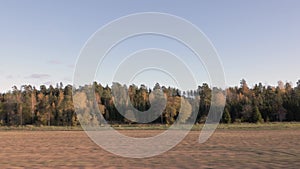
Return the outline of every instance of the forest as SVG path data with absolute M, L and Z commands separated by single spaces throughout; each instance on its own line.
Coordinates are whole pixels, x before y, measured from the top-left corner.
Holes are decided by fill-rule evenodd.
M 75 112 L 72 95 L 73 89 L 71 85 L 64 86 L 61 82 L 54 87 L 50 85 L 49 88 L 42 84 L 38 89 L 30 85 L 24 85 L 20 88 L 14 86 L 11 91 L 0 93 L 0 126 L 21 126 L 25 125 L 48 126 L 73 126 L 80 125 L 77 114 Z M 256 123 L 290 121 L 300 121 L 300 79 L 294 88 L 291 83 L 279 81 L 277 86 L 267 86 L 259 83 L 250 88 L 245 80 L 242 79 L 239 86 L 231 87 L 224 89 L 216 89 L 221 91 L 226 97 L 226 103 L 221 121 L 223 123 L 240 123 L 244 122 L 251 123 Z M 182 91 L 176 88 L 161 86 L 157 83 L 152 89 L 148 88 L 144 85 L 139 86 L 133 85 L 128 86 L 117 83 L 113 83 L 111 87 L 107 85 L 103 86 L 99 83 L 95 82 L 91 85 L 94 87 L 94 94 L 96 103 L 105 120 L 112 124 L 122 124 L 129 123 L 133 123 L 120 114 L 116 108 L 113 100 L 112 89 L 117 86 L 121 86 L 128 91 L 129 100 L 124 100 L 124 104 L 128 104 L 129 101 L 138 111 L 147 111 L 151 106 L 149 98 L 151 92 L 157 89 L 161 90 L 167 98 L 166 107 L 157 119 L 150 122 L 153 124 L 171 124 L 177 119 L 182 100 L 184 101 L 184 109 L 188 112 L 180 119 L 184 122 L 188 121 L 192 116 L 196 117 L 196 123 L 204 123 L 211 105 L 212 99 L 211 95 L 214 89 L 205 83 L 199 86 L 196 90 Z M 94 120 L 96 124 L 98 122 L 92 114 L 86 114 L 85 120 Z M 84 100 L 89 95 L 81 93 L 80 98 Z M 136 112 L 129 112 L 130 116 L 135 116 Z

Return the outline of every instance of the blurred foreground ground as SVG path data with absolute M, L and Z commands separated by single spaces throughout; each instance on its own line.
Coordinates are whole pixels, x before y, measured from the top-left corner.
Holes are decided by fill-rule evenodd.
M 0 131 L 0 168 L 98 168 L 196 168 L 298 168 L 300 165 L 300 129 L 268 130 L 234 130 L 218 129 L 210 139 L 205 144 L 198 144 L 199 131 L 191 131 L 189 135 L 178 145 L 170 151 L 156 157 L 141 159 L 132 159 L 119 157 L 105 151 L 92 142 L 83 131 Z M 138 137 L 144 137 L 153 136 L 163 131 L 156 130 L 122 130 L 121 133 L 131 136 Z

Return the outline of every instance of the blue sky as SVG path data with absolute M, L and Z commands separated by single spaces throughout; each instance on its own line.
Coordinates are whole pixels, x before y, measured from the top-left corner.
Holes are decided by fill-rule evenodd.
M 228 86 L 238 85 L 241 78 L 245 78 L 250 85 L 260 82 L 265 84 L 276 85 L 278 80 L 296 82 L 300 77 L 298 70 L 300 59 L 300 1 L 296 0 L 239 0 L 181 1 L 167 0 L 163 1 L 157 0 L 152 1 L 130 0 L 119 1 L 111 0 L 96 1 L 56 0 L 51 1 L 27 0 L 22 1 L 14 0 L 0 0 L 0 91 L 10 90 L 13 85 L 30 84 L 37 86 L 41 84 L 55 84 L 62 81 L 65 85 L 72 82 L 74 67 L 78 55 L 81 49 L 90 36 L 102 26 L 119 17 L 138 12 L 160 12 L 172 14 L 187 19 L 201 29 L 208 37 L 214 45 L 218 52 L 223 64 Z M 147 72 L 144 78 L 140 78 L 140 83 L 154 81 L 163 82 L 164 76 L 153 76 L 146 82 Z M 109 77 L 100 76 L 98 80 L 107 84 Z M 203 72 L 203 67 L 199 64 L 199 70 Z M 110 66 L 108 61 L 106 67 Z M 131 44 L 135 44 L 134 39 Z

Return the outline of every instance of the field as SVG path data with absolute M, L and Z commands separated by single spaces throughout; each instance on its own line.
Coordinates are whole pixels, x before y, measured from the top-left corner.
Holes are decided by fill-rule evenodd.
M 194 168 L 298 168 L 300 165 L 300 130 L 297 126 L 283 129 L 276 128 L 271 130 L 267 128 L 257 129 L 248 128 L 247 130 L 241 129 L 217 129 L 213 136 L 204 144 L 199 144 L 197 141 L 199 135 L 199 131 L 191 131 L 187 137 L 178 145 L 170 151 L 156 157 L 141 159 L 132 159 L 119 157 L 105 151 L 92 142 L 83 131 L 44 131 L 12 130 L 0 130 L 0 168 L 98 168 Z M 119 130 L 124 134 L 136 137 L 145 137 L 155 135 L 162 130 Z

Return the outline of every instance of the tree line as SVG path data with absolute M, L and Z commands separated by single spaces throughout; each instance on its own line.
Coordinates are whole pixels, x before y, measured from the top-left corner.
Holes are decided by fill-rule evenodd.
M 91 85 L 87 85 L 76 89 L 78 95 L 79 103 L 85 107 L 92 103 L 85 102 L 92 94 L 84 92 L 84 88 L 93 87 L 94 91 L 92 95 L 95 99 L 95 103 L 97 107 L 108 122 L 113 124 L 132 123 L 136 120 L 140 121 L 140 118 L 147 118 L 147 116 L 139 116 L 139 111 L 144 112 L 148 110 L 155 104 L 165 104 L 164 110 L 155 110 L 158 114 L 156 119 L 152 120 L 152 124 L 172 124 L 178 117 L 180 122 L 188 122 L 192 117 L 196 119 L 196 123 L 203 123 L 206 119 L 212 102 L 212 92 L 216 91 L 221 96 L 226 94 L 226 102 L 221 122 L 226 123 L 245 122 L 256 123 L 280 121 L 300 121 L 300 79 L 294 88 L 291 84 L 279 81 L 277 86 L 267 86 L 260 83 L 251 88 L 247 85 L 246 81 L 242 79 L 239 86 L 231 87 L 224 89 L 210 88 L 208 84 L 204 83 L 195 90 L 183 91 L 170 87 L 161 86 L 157 83 L 152 89 L 148 88 L 144 85 L 139 86 L 133 85 L 128 86 L 117 83 L 113 83 L 111 87 L 102 85 L 96 82 Z M 14 86 L 11 91 L 0 93 L 0 125 L 5 126 L 39 125 L 58 126 L 75 126 L 80 124 L 78 118 L 83 123 L 93 121 L 96 125 L 102 122 L 94 114 L 84 110 L 76 115 L 73 100 L 72 85 L 65 86 L 61 83 L 55 87 L 42 85 L 37 89 L 30 85 L 24 85 L 20 88 Z M 150 94 L 157 90 L 162 91 L 163 95 L 161 98 L 155 98 Z M 138 111 L 126 110 L 126 107 L 130 103 Z M 123 116 L 116 107 L 121 107 L 129 119 Z M 118 90 L 118 95 L 114 94 L 112 89 Z M 181 110 L 182 116 L 178 115 Z M 155 101 L 151 103 L 151 98 Z

